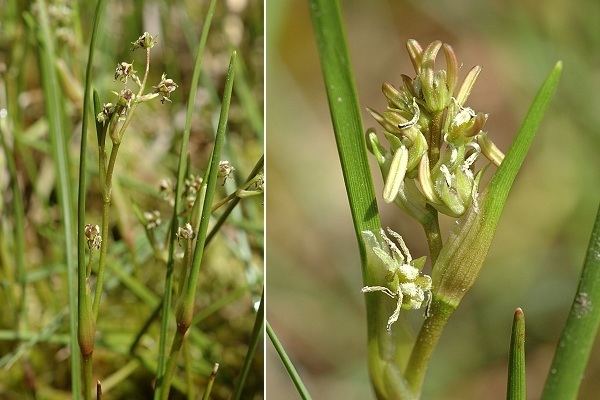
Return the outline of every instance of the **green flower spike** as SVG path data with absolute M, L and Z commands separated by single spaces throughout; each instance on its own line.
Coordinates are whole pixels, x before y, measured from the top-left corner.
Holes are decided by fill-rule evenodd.
M 427 293 L 430 298 L 432 280 L 430 276 L 419 274 L 426 260 L 424 256 L 414 261 L 402 237 L 388 227 L 387 232 L 398 244 L 400 248 L 388 237 L 382 228 L 380 234 L 382 243 L 372 231 L 363 231 L 362 234 L 366 244 L 382 263 L 386 270 L 385 279 L 387 285 L 366 286 L 362 288 L 362 293 L 381 292 L 397 300 L 396 308 L 387 321 L 387 330 L 391 331 L 391 326 L 398 320 L 401 310 L 420 309 L 425 299 Z
M 414 40 L 408 40 L 407 49 L 416 74 L 414 78 L 402 74 L 402 85 L 399 89 L 387 82 L 382 85 L 382 91 L 387 101 L 387 108 L 383 113 L 367 109 L 381 126 L 390 148 L 380 144 L 374 129 L 367 130 L 367 143 L 369 151 L 375 155 L 384 180 L 383 200 L 387 203 L 394 202 L 424 225 L 431 222 L 430 212 L 426 208 L 426 204 L 441 213 L 455 218 L 462 217 L 471 206 L 478 211 L 479 182 L 482 170 L 476 170 L 475 163 L 481 153 L 498 167 L 505 156 L 482 130 L 489 116 L 464 105 L 481 70 L 479 66 L 472 68 L 457 91 L 459 63 L 451 46 L 436 40 L 424 49 Z M 441 49 L 447 65 L 445 70 L 435 70 L 435 61 Z

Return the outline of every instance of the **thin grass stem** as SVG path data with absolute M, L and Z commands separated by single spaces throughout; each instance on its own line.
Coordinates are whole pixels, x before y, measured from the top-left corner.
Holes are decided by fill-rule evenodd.
M 206 195 L 203 206 L 193 257 L 192 266 L 176 312 L 177 322 L 177 330 L 172 344 L 168 363 L 160 391 L 160 399 L 167 400 L 170 388 L 170 383 L 174 373 L 176 361 L 187 332 L 192 322 L 196 291 L 200 268 L 205 248 L 207 234 L 218 177 L 218 167 L 226 132 L 237 58 L 237 51 L 232 51 L 226 78 L 220 115 L 213 150 L 203 186 L 206 186 Z
M 204 392 L 202 398 L 202 400 L 209 400 L 212 390 L 213 385 L 217 375 L 219 367 L 219 363 L 215 363 L 212 371 L 210 375 Z
M 245 357 L 244 362 L 240 376 L 235 388 L 232 398 L 233 400 L 237 400 L 241 399 L 246 380 L 252 364 L 257 347 L 263 332 L 264 316 L 264 289 L 263 291 L 256 316 L 252 332 L 250 343 Z
M 174 255 L 177 227 L 178 229 L 178 216 L 180 209 L 180 200 L 183 190 L 184 179 L 187 168 L 186 164 L 188 155 L 188 150 L 192 119 L 192 116 L 195 109 L 195 103 L 203 56 L 216 4 L 216 0 L 211 0 L 208 6 L 200 38 L 197 49 L 188 100 L 185 125 L 181 141 L 175 190 L 175 203 L 173 209 L 173 215 L 171 221 L 170 238 L 163 299 L 163 309 L 159 341 L 159 347 L 157 367 L 157 385 L 154 396 L 155 400 L 159 399 L 159 394 L 162 383 L 163 376 L 165 372 L 167 359 L 167 345 L 172 298 L 174 262 Z
M 285 368 L 296 388 L 300 396 L 304 400 L 310 400 L 311 397 L 303 382 L 281 343 L 270 325 L 268 321 L 266 321 L 266 330 L 267 334 L 279 356 Z

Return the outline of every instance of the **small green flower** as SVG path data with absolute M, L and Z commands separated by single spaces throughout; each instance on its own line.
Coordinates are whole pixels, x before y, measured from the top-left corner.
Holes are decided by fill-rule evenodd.
M 106 122 L 110 120 L 115 111 L 115 106 L 111 103 L 105 103 L 102 108 L 101 112 L 97 114 L 96 118 L 98 122 L 104 125 Z
M 157 209 L 152 211 L 148 211 L 144 212 L 144 218 L 146 221 L 146 229 L 151 230 L 155 229 L 159 226 L 160 226 L 162 222 L 160 213 Z
M 115 72 L 114 79 L 126 84 L 128 80 L 128 78 L 133 76 L 134 74 L 135 76 L 135 71 L 133 69 L 133 64 L 131 64 L 124 62 L 120 62 L 117 66 L 115 70 Z
M 157 86 L 154 86 L 155 92 L 161 95 L 161 102 L 163 105 L 165 101 L 171 102 L 170 97 L 171 93 L 177 89 L 178 85 L 171 79 L 166 77 L 166 74 L 163 73 L 161 79 L 161 80 Z
M 362 288 L 362 293 L 382 292 L 397 301 L 396 307 L 393 313 L 389 318 L 387 324 L 387 331 L 391 330 L 391 325 L 398 320 L 401 309 L 419 309 L 425 301 L 426 295 L 431 296 L 432 279 L 429 275 L 419 274 L 425 263 L 425 256 L 414 261 L 402 237 L 397 233 L 387 227 L 387 233 L 396 240 L 400 248 L 387 236 L 385 231 L 381 230 L 380 235 L 382 243 L 372 231 L 362 231 L 364 242 L 376 256 L 386 269 L 386 286 L 366 286 Z
M 183 227 L 179 227 L 176 234 L 179 243 L 180 245 L 182 240 L 186 241 L 191 240 L 195 238 L 195 234 L 192 226 L 188 221 Z
M 84 233 L 86 237 L 89 250 L 99 250 L 102 242 L 102 238 L 100 234 L 100 228 L 98 225 L 90 224 L 86 224 L 84 228 Z
M 219 162 L 218 171 L 218 176 L 222 178 L 223 178 L 223 185 L 235 169 L 228 160 L 223 160 Z
M 129 89 L 124 89 L 118 94 L 118 98 L 116 107 L 116 111 L 120 116 L 124 115 L 128 112 L 131 107 L 132 102 L 136 95 Z
M 460 217 L 472 206 L 477 210 L 477 200 L 481 170 L 476 170 L 475 163 L 481 153 L 498 167 L 504 156 L 483 130 L 489 116 L 464 105 L 482 68 L 477 66 L 470 70 L 456 94 L 459 65 L 452 47 L 437 40 L 423 49 L 416 40 L 408 40 L 407 49 L 416 74 L 413 78 L 402 74 L 402 87 L 398 88 L 387 82 L 382 85 L 382 91 L 387 101 L 387 108 L 383 113 L 367 109 L 381 126 L 388 143 L 387 148 L 379 142 L 376 132 L 372 129 L 367 130 L 367 147 L 379 164 L 384 180 L 383 200 L 387 203 L 396 203 L 419 221 L 426 221 L 428 212 L 424 206 L 428 204 L 441 213 L 454 217 Z M 439 50 L 443 50 L 447 69 L 435 70 L 435 62 Z
M 150 33 L 146 32 L 144 32 L 136 41 L 132 42 L 134 50 L 138 48 L 149 49 L 153 47 L 157 42 L 155 38 Z

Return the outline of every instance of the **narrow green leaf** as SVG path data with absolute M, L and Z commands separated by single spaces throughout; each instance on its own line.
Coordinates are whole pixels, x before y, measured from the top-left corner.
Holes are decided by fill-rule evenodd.
M 366 145 L 352 71 L 347 49 L 345 32 L 343 28 L 339 0 L 309 0 L 310 10 L 329 106 L 340 161 L 360 254 L 364 285 L 378 285 L 379 262 L 376 269 L 369 268 L 369 262 L 362 236 L 363 231 L 380 232 L 381 226 L 377 204 L 366 152 Z M 369 365 L 371 379 L 379 398 L 407 398 L 406 384 L 394 358 L 399 354 L 398 344 L 404 340 L 404 336 L 395 332 L 391 335 L 386 330 L 391 304 L 384 296 L 366 296 L 368 327 Z
M 45 107 L 53 158 L 56 170 L 57 182 L 57 192 L 63 220 L 63 227 L 65 246 L 65 254 L 67 269 L 67 286 L 69 302 L 69 326 L 70 340 L 72 394 L 75 399 L 80 398 L 81 388 L 81 364 L 78 356 L 79 352 L 77 336 L 77 312 L 76 259 L 74 241 L 75 224 L 73 218 L 72 191 L 69 174 L 70 168 L 65 135 L 66 131 L 64 124 L 63 98 L 61 93 L 55 68 L 55 56 L 53 40 L 45 1 L 37 0 L 39 26 L 40 30 L 37 35 L 40 44 L 38 48 Z
M 192 319 L 190 314 L 193 310 L 193 307 L 200 268 L 204 253 L 209 223 L 212 212 L 212 205 L 216 189 L 218 177 L 218 168 L 226 132 L 234 78 L 235 74 L 237 56 L 237 52 L 233 51 L 231 55 L 230 62 L 226 78 L 224 91 L 220 115 L 215 142 L 209 166 L 207 170 L 206 189 L 206 195 L 202 211 L 190 274 L 182 297 L 183 313 L 190 317 L 189 319 L 190 323 Z
M 542 396 L 542 400 L 562 400 L 577 399 L 579 388 L 594 342 L 597 337 L 600 323 L 600 207 L 599 207 L 589 244 L 586 257 L 577 290 L 565 325 L 560 338 Z
M 86 251 L 85 220 L 86 184 L 87 142 L 89 119 L 89 113 L 93 106 L 91 85 L 93 64 L 98 31 L 106 0 L 97 0 L 89 48 L 88 59 L 86 69 L 83 105 L 82 126 L 79 161 L 79 176 L 77 236 L 78 285 L 78 328 L 80 340 L 85 336 L 92 336 L 92 350 L 95 327 L 92 321 L 92 312 L 90 300 L 90 293 L 87 282 Z M 84 367 L 84 380 L 83 384 L 84 398 L 88 398 L 93 388 L 91 368 L 92 368 L 92 359 L 84 356 L 82 350 L 82 356 Z
M 357 239 L 363 262 L 363 276 L 365 276 L 366 258 L 361 232 L 366 230 L 379 231 L 380 227 L 379 215 L 370 171 L 367 159 L 366 148 L 358 102 L 346 44 L 346 37 L 343 29 L 339 4 L 338 0 L 310 0 L 310 10 L 318 48 L 327 96 L 340 160 Z
M 232 399 L 237 400 L 241 399 L 241 397 L 245 384 L 258 344 L 263 332 L 264 312 L 264 291 L 263 291 L 258 311 L 256 315 L 255 322 L 253 328 L 250 342 L 244 361 L 240 377 L 236 385 Z
M 296 369 L 287 354 L 283 346 L 277 337 L 270 324 L 266 320 L 266 331 L 284 366 L 295 386 L 298 392 L 302 399 L 306 400 L 312 398 L 301 379 Z
M 525 319 L 524 314 L 521 308 L 517 308 L 514 314 L 509 354 L 507 393 L 507 400 L 526 400 L 527 396 L 526 391 L 526 379 L 525 356 Z
M 176 243 L 176 234 L 178 227 L 178 217 L 180 210 L 180 203 L 183 190 L 185 175 L 187 168 L 187 160 L 192 118 L 195 107 L 195 103 L 198 85 L 205 46 L 210 29 L 215 8 L 216 0 L 211 0 L 209 3 L 197 49 L 188 100 L 185 125 L 181 141 L 181 145 L 177 173 L 177 178 L 175 190 L 175 203 L 173 209 L 173 215 L 171 221 L 171 233 L 169 245 L 167 266 L 166 270 L 165 287 L 163 298 L 163 312 L 161 318 L 161 327 L 159 341 L 159 349 L 157 369 L 158 387 L 162 382 L 162 378 L 165 372 L 167 357 L 167 340 L 169 329 L 169 322 L 171 310 L 173 283 L 174 259 L 174 255 Z M 156 390 L 154 398 L 158 399 L 160 390 Z
M 159 377 L 156 393 L 159 399 L 167 400 L 176 360 L 184 340 L 184 336 L 192 321 L 197 284 L 202 260 L 205 248 L 208 226 L 212 212 L 212 206 L 217 184 L 219 163 L 226 133 L 237 58 L 237 51 L 232 52 L 226 78 L 217 132 L 209 166 L 206 172 L 200 192 L 206 187 L 206 192 L 197 235 L 191 269 L 182 294 L 181 301 L 177 310 L 177 321 L 178 329 L 172 344 L 170 356 L 163 375 Z M 164 314 L 168 313 L 167 303 L 165 299 Z

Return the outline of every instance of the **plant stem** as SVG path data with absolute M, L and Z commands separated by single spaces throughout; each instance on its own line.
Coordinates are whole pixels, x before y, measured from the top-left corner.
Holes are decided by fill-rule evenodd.
M 525 320 L 523 312 L 521 308 L 517 308 L 514 315 L 509 354 L 508 372 L 507 393 L 507 400 L 526 400 L 527 396 L 526 392 L 525 347 Z
M 120 143 L 114 142 L 111 150 L 108 167 L 106 171 L 106 174 L 102 180 L 104 183 L 102 194 L 102 206 L 101 229 L 101 234 L 102 240 L 100 249 L 100 253 L 97 272 L 97 279 L 92 308 L 94 320 L 97 320 L 104 282 L 105 268 L 105 262 L 107 254 L 110 218 L 111 193 L 112 187 L 112 179 L 118 151 Z M 100 155 L 101 161 L 103 158 L 101 153 Z M 101 169 L 100 174 L 104 173 Z M 103 149 L 99 150 L 102 153 Z
M 263 330 L 264 312 L 264 291 L 263 291 L 258 311 L 256 315 L 251 338 L 247 353 L 244 360 L 243 368 L 233 394 L 232 399 L 239 400 L 241 397 L 250 368 Z
M 446 324 L 454 311 L 454 308 L 434 297 L 430 306 L 429 315 L 424 322 L 417 337 L 408 362 L 404 375 L 412 392 L 418 397 L 425 377 L 429 361 L 445 327 Z
M 219 368 L 219 364 L 215 362 L 213 369 L 211 373 L 205 390 L 203 395 L 202 400 L 209 400 L 213 385 Z
M 600 207 L 599 207 L 589 243 L 586 257 L 577 290 L 564 328 L 561 335 L 547 379 L 542 396 L 542 400 L 559 400 L 576 399 L 579 389 L 600 325 Z
M 105 262 L 108 245 L 108 233 L 110 221 L 110 210 L 111 200 L 112 182 L 116 159 L 121 142 L 128 126 L 138 105 L 137 98 L 143 95 L 149 72 L 150 60 L 150 54 L 151 48 L 146 48 L 146 62 L 144 76 L 138 92 L 130 109 L 128 110 L 126 118 L 116 136 L 110 135 L 113 142 L 105 177 L 100 180 L 104 182 L 103 188 L 102 223 L 101 231 L 102 239 L 97 274 L 97 280 L 92 307 L 95 321 L 97 320 L 104 282 L 105 266 Z M 104 146 L 100 145 L 99 152 L 100 164 L 103 165 Z M 103 166 L 98 174 L 102 175 L 104 172 Z M 113 121 L 113 125 L 118 123 L 118 118 Z
M 435 265 L 435 263 L 443 246 L 441 234 L 439 225 L 438 212 L 431 206 L 427 204 L 427 209 L 429 213 L 429 217 L 426 222 L 422 225 L 425 232 L 429 250 L 429 255 L 431 262 L 431 266 Z
M 232 50 L 230 61 L 227 73 L 221 109 L 214 146 L 205 180 L 206 192 L 193 256 L 192 266 L 177 309 L 177 327 L 164 377 L 164 381 L 160 387 L 160 399 L 167 400 L 177 358 L 186 334 L 192 322 L 196 291 L 200 268 L 205 248 L 208 226 L 210 219 L 213 199 L 216 189 L 218 165 L 224 141 L 228 118 L 236 66 L 237 52 Z
M 312 399 L 293 364 L 290 359 L 286 353 L 284 348 L 271 327 L 268 321 L 266 321 L 266 331 L 284 366 L 296 388 L 300 396 L 303 400 L 307 400 Z
M 188 400 L 196 400 L 196 397 L 194 381 L 194 376 L 192 368 L 192 356 L 189 348 L 190 346 L 189 341 L 185 341 L 183 347 L 184 364 L 187 389 L 186 395 Z
M 157 386 L 154 395 L 154 400 L 158 399 L 167 361 L 167 339 L 169 328 L 169 319 L 171 310 L 173 283 L 175 237 L 178 226 L 178 217 L 180 205 L 180 200 L 183 190 L 184 177 L 187 169 L 187 162 L 189 141 L 191 129 L 192 116 L 195 108 L 196 95 L 197 91 L 204 51 L 214 12 L 216 0 L 211 0 L 208 6 L 196 54 L 187 106 L 185 125 L 181 141 L 181 145 L 179 157 L 175 190 L 175 200 L 171 222 L 171 228 L 165 281 L 165 285 L 163 297 L 163 308 L 159 341 L 159 347 L 157 369 Z

